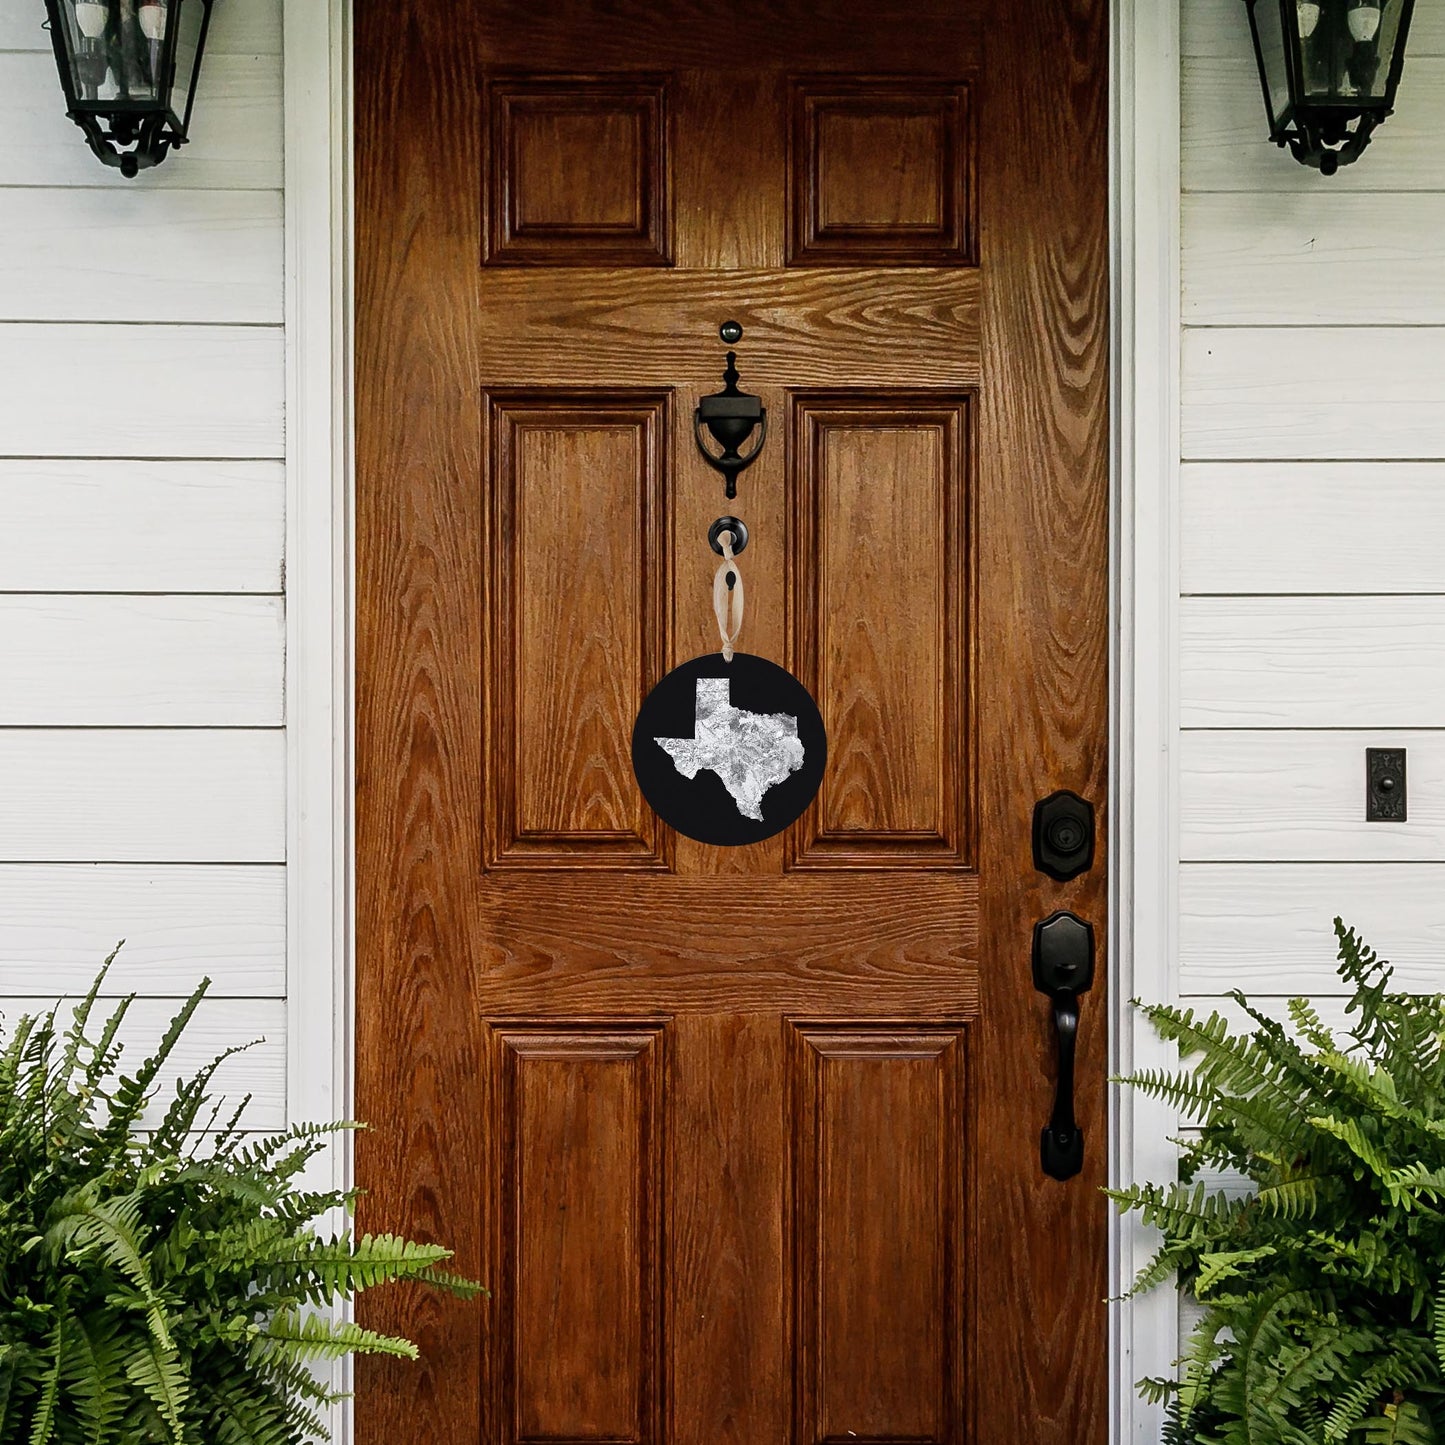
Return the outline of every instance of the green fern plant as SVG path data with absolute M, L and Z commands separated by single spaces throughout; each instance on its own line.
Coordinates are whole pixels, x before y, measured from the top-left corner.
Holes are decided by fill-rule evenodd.
M 1288 1025 L 1260 1013 L 1241 993 L 1230 995 L 1254 1023 L 1249 1034 L 1233 1033 L 1222 1016 L 1157 1004 L 1143 1008 L 1159 1033 L 1190 1062 L 1178 1072 L 1143 1072 L 1124 1081 L 1181 1109 L 1201 1130 L 1180 1141 L 1180 1182 L 1109 1192 L 1161 1232 L 1163 1243 L 1133 1285 L 1136 1293 L 1176 1279 L 1202 1309 L 1174 1379 L 1141 1381 L 1145 1396 L 1168 1405 L 1167 1443 L 1177 1445 L 1445 1445 L 1445 997 L 1391 991 L 1390 967 L 1337 919 L 1338 972 L 1350 994 L 1348 1034 L 1338 1039 L 1305 999 L 1290 1001 Z M 1245 1190 L 1212 1189 L 1200 1176 L 1244 1176 Z
M 301 1172 L 340 1125 L 307 1125 L 261 1140 L 241 1131 L 246 1100 L 226 1116 L 210 1096 L 212 1081 L 226 1054 L 181 1083 L 156 1122 L 157 1081 L 210 983 L 203 983 L 182 1006 L 152 1054 L 134 1073 L 122 1074 L 118 1034 L 132 999 L 122 999 L 92 1037 L 91 1021 L 110 959 L 67 1025 L 58 1011 L 19 1019 L 0 1046 L 0 1445 L 293 1445 L 323 1433 L 320 1411 L 333 1398 L 311 1366 L 355 1352 L 416 1357 L 413 1344 L 329 1317 L 327 1306 L 377 1284 L 409 1277 L 467 1297 L 480 1287 L 442 1270 L 450 1251 L 388 1235 L 322 1235 L 315 1222 L 328 1211 L 350 1209 L 354 1194 L 304 1191 Z

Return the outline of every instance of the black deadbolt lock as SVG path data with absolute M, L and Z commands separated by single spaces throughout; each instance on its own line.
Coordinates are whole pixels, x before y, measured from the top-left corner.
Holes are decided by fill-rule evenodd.
M 1095 849 L 1094 809 L 1090 803 L 1071 791 L 1061 790 L 1039 801 L 1035 806 L 1033 822 L 1033 855 L 1035 868 L 1059 882 L 1070 881 L 1093 866 Z

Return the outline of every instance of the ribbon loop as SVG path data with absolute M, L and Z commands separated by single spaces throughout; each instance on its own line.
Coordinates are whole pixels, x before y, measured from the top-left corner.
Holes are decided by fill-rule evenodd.
M 734 655 L 734 646 L 743 625 L 745 599 L 742 576 L 733 554 L 733 533 L 725 528 L 717 535 L 723 551 L 723 560 L 715 572 L 713 588 L 713 603 L 721 638 L 723 659 L 730 663 Z

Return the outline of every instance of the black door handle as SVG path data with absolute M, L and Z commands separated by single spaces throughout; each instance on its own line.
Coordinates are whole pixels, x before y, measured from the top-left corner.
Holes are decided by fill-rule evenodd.
M 1057 1075 L 1052 1113 L 1040 1136 L 1041 1167 L 1046 1175 L 1062 1181 L 1077 1175 L 1083 1167 L 1084 1137 L 1074 1114 L 1074 1073 L 1081 995 L 1091 987 L 1094 969 L 1093 927 L 1073 914 L 1062 910 L 1035 925 L 1033 944 L 1033 975 L 1036 988 L 1050 997 L 1057 1047 Z

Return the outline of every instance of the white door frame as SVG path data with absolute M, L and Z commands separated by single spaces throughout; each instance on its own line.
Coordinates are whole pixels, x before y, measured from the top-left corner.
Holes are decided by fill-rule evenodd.
M 349 1118 L 352 1099 L 352 795 L 352 153 L 351 0 L 284 0 L 284 48 L 287 392 L 286 703 L 288 749 L 287 1074 L 291 1119 Z M 1177 940 L 1176 718 L 1179 322 L 1179 4 L 1174 0 L 1111 0 L 1112 581 L 1110 1014 L 1112 1065 L 1118 1071 L 1168 1060 L 1127 1001 L 1169 998 Z M 1138 1403 L 1132 1384 L 1140 1375 L 1167 1371 L 1177 1350 L 1177 1311 L 1170 1291 L 1111 1307 L 1111 1436 L 1116 1445 L 1158 1445 L 1160 1416 Z M 1161 1178 L 1173 1169 L 1173 1119 L 1151 1103 L 1115 1089 L 1110 1106 L 1110 1179 Z M 1150 1249 L 1149 1237 L 1128 1219 L 1111 1230 L 1111 1282 L 1119 1293 Z M 351 1179 L 349 1150 L 339 1147 L 326 1161 L 330 1182 L 345 1187 Z M 337 1439 L 350 1439 L 350 1412 L 339 1411 Z

